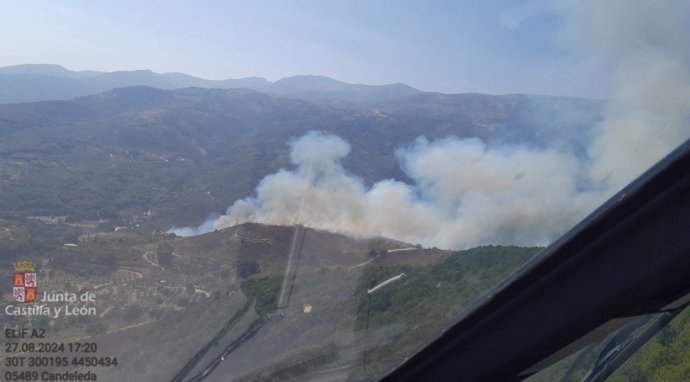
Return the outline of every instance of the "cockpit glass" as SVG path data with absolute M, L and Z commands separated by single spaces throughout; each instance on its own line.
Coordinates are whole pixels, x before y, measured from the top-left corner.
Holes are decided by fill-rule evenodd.
M 0 115 L 0 324 L 3 330 L 0 379 L 7 381 L 168 381 L 379 380 L 441 335 L 495 286 L 690 137 L 690 54 L 685 37 L 690 35 L 690 7 L 680 2 L 578 2 L 554 0 L 523 2 L 342 2 L 165 4 L 129 2 L 103 4 L 81 1 L 6 3 L 0 23 Z M 661 362 L 681 363 L 684 325 L 674 324 L 627 362 L 611 381 L 642 374 L 667 378 Z M 595 367 L 605 342 L 571 355 L 572 366 L 547 369 L 548 376 L 583 375 Z M 624 334 L 632 336 L 653 324 L 650 317 Z M 653 354 L 663 347 L 666 359 Z

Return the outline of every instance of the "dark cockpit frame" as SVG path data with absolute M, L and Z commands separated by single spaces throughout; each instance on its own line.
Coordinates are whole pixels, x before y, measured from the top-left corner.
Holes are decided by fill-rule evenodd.
M 687 304 L 690 286 L 690 142 L 689 140 L 617 194 L 569 232 L 521 267 L 466 311 L 455 325 L 421 351 L 385 377 L 385 381 L 450 380 L 473 381 L 497 381 L 522 380 L 588 345 L 603 338 L 633 322 L 641 315 L 659 313 L 656 327 L 660 328 Z M 603 380 L 642 344 L 637 344 L 632 348 L 621 352 L 614 362 L 607 362 L 591 372 L 588 380 Z

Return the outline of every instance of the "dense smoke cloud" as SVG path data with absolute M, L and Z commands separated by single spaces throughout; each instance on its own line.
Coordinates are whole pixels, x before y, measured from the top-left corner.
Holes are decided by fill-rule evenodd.
M 360 236 L 381 235 L 411 242 L 448 248 L 463 248 L 484 243 L 503 243 L 526 244 L 545 243 L 571 226 L 596 204 L 592 193 L 578 191 L 578 178 L 581 171 L 579 162 L 572 156 L 551 150 L 530 150 L 522 147 L 488 148 L 481 140 L 450 138 L 434 142 L 420 138 L 412 146 L 398 150 L 397 155 L 405 172 L 414 180 L 414 185 L 392 180 L 382 180 L 368 189 L 360 179 L 346 172 L 339 161 L 349 153 L 349 144 L 336 136 L 311 132 L 291 143 L 291 159 L 296 168 L 291 171 L 283 170 L 265 177 L 256 189 L 256 196 L 237 201 L 228 209 L 226 214 L 205 224 L 198 231 L 172 230 L 178 234 L 188 234 L 215 228 L 223 228 L 246 222 L 289 225 L 298 223 L 313 227 Z
M 408 184 L 394 180 L 383 180 L 367 188 L 359 178 L 346 172 L 340 162 L 350 151 L 349 144 L 336 136 L 311 132 L 291 143 L 291 159 L 296 168 L 267 175 L 257 187 L 255 196 L 235 202 L 224 215 L 199 227 L 171 230 L 179 234 L 194 234 L 247 222 L 278 224 L 299 224 L 359 236 L 381 235 L 413 243 L 458 249 L 483 244 L 546 244 L 562 234 L 623 186 L 690 137 L 690 47 L 687 43 L 690 7 L 680 2 L 631 2 L 620 0 L 579 2 L 568 8 L 568 39 L 586 62 L 595 62 L 613 76 L 613 98 L 606 108 L 603 121 L 593 128 L 585 160 L 555 149 L 535 149 L 520 145 L 490 147 L 477 138 L 451 138 L 430 142 L 423 138 L 396 152 L 402 168 L 414 183 Z
M 588 54 L 588 60 L 600 63 L 602 70 L 612 76 L 614 84 L 613 98 L 606 110 L 603 123 L 597 127 L 589 152 L 592 161 L 591 172 L 593 179 L 606 182 L 611 189 L 619 189 L 678 145 L 690 137 L 690 46 L 687 39 L 690 34 L 690 3 L 679 1 L 636 1 L 614 0 L 610 1 L 589 1 L 574 9 L 569 29 L 569 38 L 577 48 Z

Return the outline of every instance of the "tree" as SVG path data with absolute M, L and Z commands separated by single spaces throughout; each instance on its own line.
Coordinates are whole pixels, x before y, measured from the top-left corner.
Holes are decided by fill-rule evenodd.
M 174 259 L 173 252 L 173 248 L 171 244 L 166 242 L 164 242 L 157 246 L 156 255 L 158 262 L 162 267 L 169 268 L 173 265 Z
M 237 274 L 239 278 L 246 279 L 252 275 L 260 272 L 260 268 L 259 264 L 255 261 L 250 261 L 248 262 L 240 262 L 237 267 Z

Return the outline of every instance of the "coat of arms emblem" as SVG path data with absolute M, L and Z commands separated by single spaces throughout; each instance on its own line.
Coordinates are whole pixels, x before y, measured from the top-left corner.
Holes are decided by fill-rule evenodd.
M 19 261 L 14 263 L 14 271 L 12 274 L 13 292 L 13 296 L 16 301 L 29 303 L 35 301 L 38 293 L 37 288 L 37 276 L 35 271 L 36 267 L 35 263 L 31 261 Z

